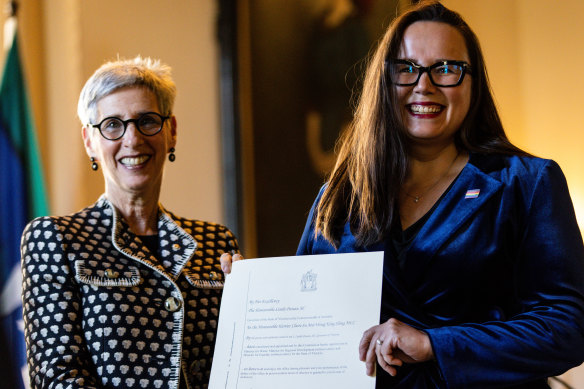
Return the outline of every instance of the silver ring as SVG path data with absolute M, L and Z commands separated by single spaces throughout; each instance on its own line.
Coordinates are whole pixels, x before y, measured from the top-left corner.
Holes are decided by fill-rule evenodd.
M 380 345 L 381 346 L 383 342 L 384 341 L 379 339 L 379 337 L 376 341 L 377 345 Z

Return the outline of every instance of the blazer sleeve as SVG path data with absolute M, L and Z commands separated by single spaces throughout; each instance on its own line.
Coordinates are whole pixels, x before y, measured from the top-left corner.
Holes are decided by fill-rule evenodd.
M 524 190 L 526 217 L 521 239 L 517 243 L 517 256 L 515 265 L 516 295 L 508 298 L 518 300 L 522 309 L 519 313 L 505 321 L 495 321 L 476 324 L 472 323 L 426 330 L 431 340 L 436 360 L 449 388 L 476 387 L 487 388 L 527 382 L 540 378 L 557 375 L 581 363 L 584 359 L 584 247 L 565 179 L 558 165 L 552 161 L 548 161 L 538 174 L 535 184 Z
M 85 344 L 85 339 L 81 325 L 83 314 L 79 286 L 74 278 L 74 271 L 70 268 L 66 255 L 63 231 L 59 229 L 56 219 L 46 217 L 33 220 L 24 230 L 21 242 L 21 262 L 23 274 L 23 306 L 24 328 L 31 387 L 36 389 L 67 388 L 75 389 L 80 388 L 88 389 L 99 387 L 95 371 Z

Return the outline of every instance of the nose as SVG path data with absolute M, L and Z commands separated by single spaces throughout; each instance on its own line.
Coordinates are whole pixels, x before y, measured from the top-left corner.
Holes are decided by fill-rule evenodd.
M 138 129 L 135 121 L 132 121 L 127 124 L 126 130 L 124 136 L 121 138 L 124 140 L 124 144 L 129 145 L 133 145 L 140 144 L 143 140 L 143 135 Z
M 428 72 L 423 72 L 420 77 L 417 84 L 415 85 L 414 90 L 415 91 L 419 93 L 427 93 L 432 92 L 436 89 L 434 85 L 431 81 L 430 76 Z

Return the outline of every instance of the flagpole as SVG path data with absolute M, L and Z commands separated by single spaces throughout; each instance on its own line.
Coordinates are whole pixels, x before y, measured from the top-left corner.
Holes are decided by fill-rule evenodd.
M 18 2 L 14 0 L 7 2 L 5 9 L 5 11 L 8 17 L 7 18 L 4 25 L 4 51 L 7 52 L 10 48 L 14 39 L 14 35 L 16 31 L 18 4 Z
M 9 16 L 16 16 L 18 8 L 18 2 L 14 0 L 12 1 L 8 1 L 7 6 L 7 11 Z

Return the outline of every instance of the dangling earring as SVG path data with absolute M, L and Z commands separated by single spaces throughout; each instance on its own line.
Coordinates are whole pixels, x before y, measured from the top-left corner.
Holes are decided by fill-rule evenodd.
M 94 157 L 91 157 L 90 159 L 91 163 L 91 167 L 93 171 L 97 171 L 99 167 L 97 162 L 96 162 Z
M 171 147 L 169 151 L 169 153 L 168 158 L 170 162 L 174 162 L 176 158 L 175 153 L 174 155 L 175 150 L 174 147 Z

